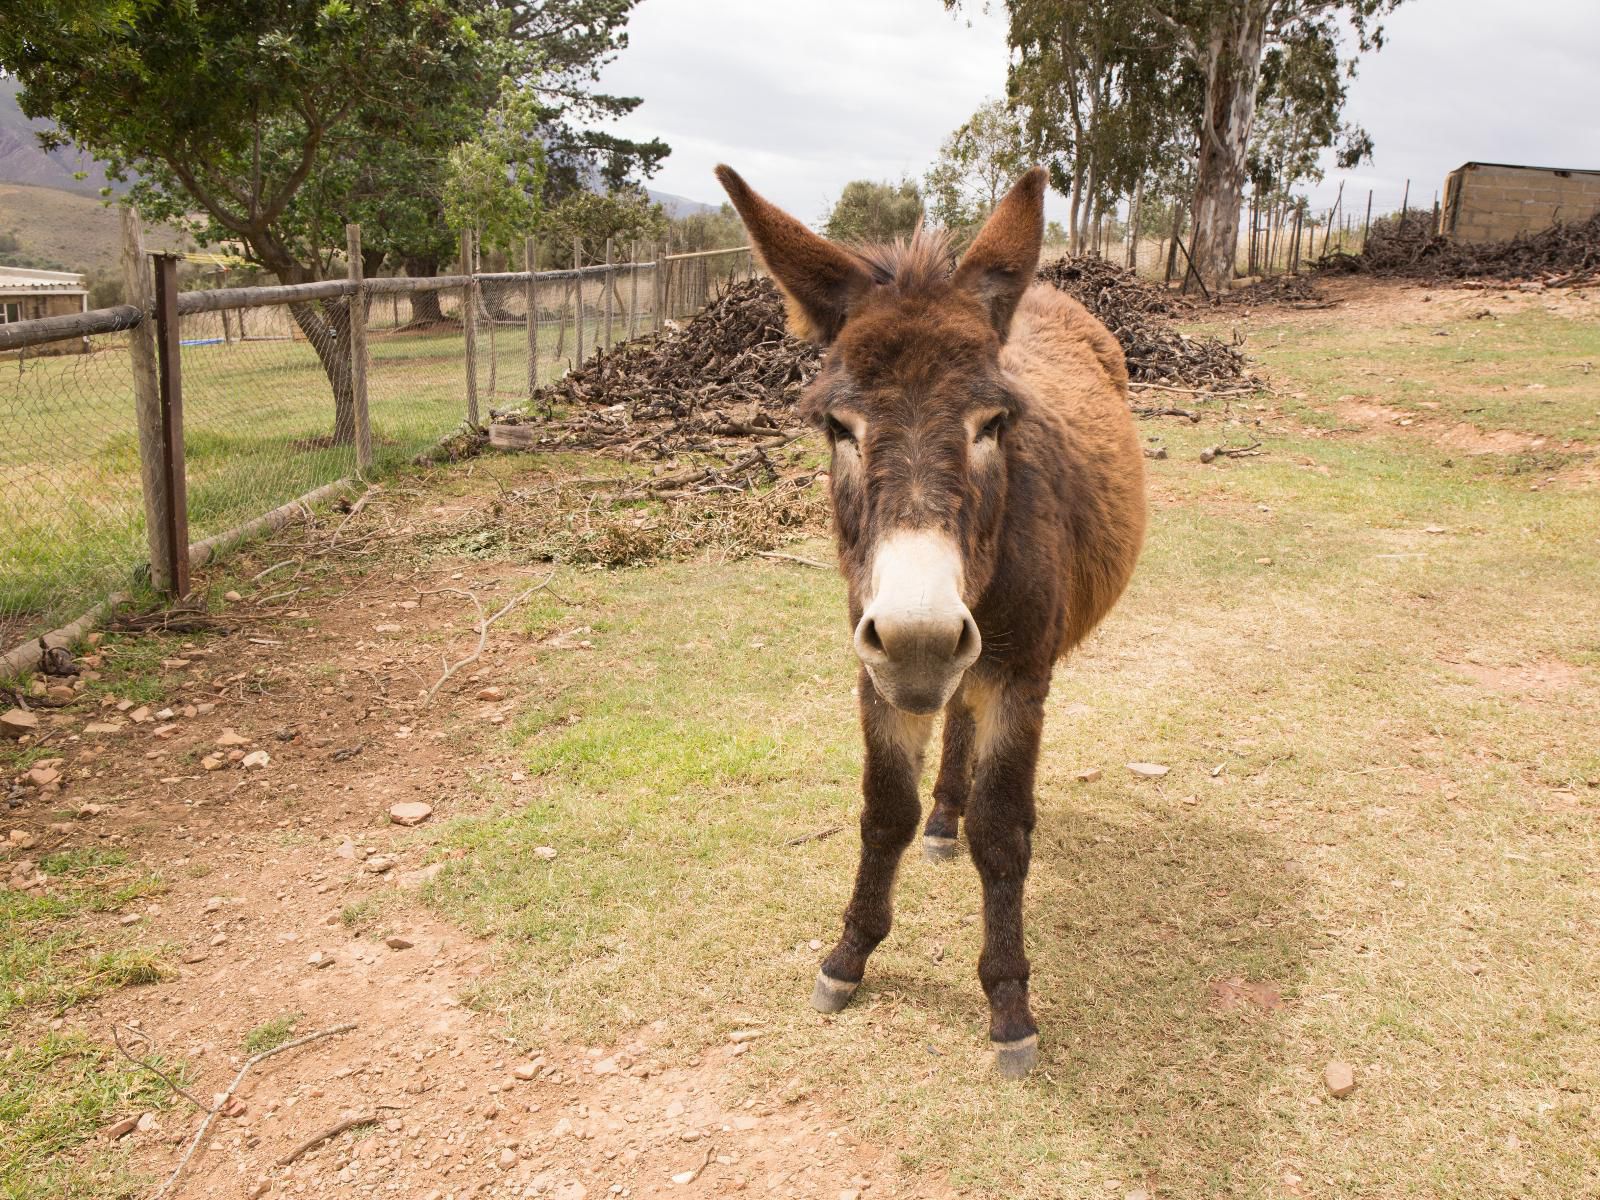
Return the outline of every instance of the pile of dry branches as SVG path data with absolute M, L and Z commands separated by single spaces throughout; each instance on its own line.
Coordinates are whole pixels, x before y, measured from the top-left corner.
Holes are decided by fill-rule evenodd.
M 1493 243 L 1465 244 L 1435 233 L 1432 214 L 1423 209 L 1400 216 L 1375 220 L 1361 254 L 1336 253 L 1319 260 L 1318 268 L 1325 271 L 1411 278 L 1432 282 L 1459 280 L 1531 281 L 1555 288 L 1600 282 L 1600 212 L 1579 224 L 1557 224 L 1539 232 Z
M 1210 337 L 1193 338 L 1180 332 L 1170 319 L 1185 304 L 1167 290 L 1101 258 L 1085 255 L 1065 257 L 1040 267 L 1037 277 L 1072 295 L 1109 328 L 1124 350 L 1133 383 L 1184 390 L 1234 392 L 1254 385 L 1241 350 Z

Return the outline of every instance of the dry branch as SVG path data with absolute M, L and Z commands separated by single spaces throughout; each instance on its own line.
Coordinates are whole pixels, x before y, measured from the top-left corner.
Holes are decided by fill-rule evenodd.
M 479 639 L 476 647 L 467 657 L 453 664 L 446 663 L 443 673 L 422 698 L 421 705 L 427 707 L 443 684 L 462 668 L 480 659 L 486 646 L 488 629 L 529 596 L 538 591 L 547 588 L 556 573 L 552 571 L 543 581 L 526 589 L 514 597 L 491 616 L 486 618 L 482 604 L 475 593 L 465 589 L 453 588 L 438 589 L 431 591 L 419 591 L 418 596 L 448 593 L 466 596 L 473 604 L 478 614 L 477 631 Z
M 343 1119 L 328 1129 L 314 1136 L 277 1160 L 277 1166 L 284 1167 L 291 1165 L 306 1153 L 327 1141 L 351 1129 L 377 1123 L 376 1114 L 368 1113 Z

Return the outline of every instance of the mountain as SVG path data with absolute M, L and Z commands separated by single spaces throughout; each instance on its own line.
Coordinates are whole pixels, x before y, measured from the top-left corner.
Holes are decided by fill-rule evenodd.
M 0 181 L 53 188 L 94 196 L 109 184 L 100 165 L 84 152 L 70 148 L 47 151 L 40 147 L 35 135 L 38 131 L 49 128 L 49 122 L 25 117 L 16 100 L 21 86 L 12 78 L 0 78 Z M 76 177 L 79 172 L 84 172 L 84 179 Z
M 696 214 L 717 212 L 719 206 L 705 203 L 674 194 L 646 188 L 647 196 L 654 202 L 661 204 L 667 216 L 672 219 L 676 219 Z

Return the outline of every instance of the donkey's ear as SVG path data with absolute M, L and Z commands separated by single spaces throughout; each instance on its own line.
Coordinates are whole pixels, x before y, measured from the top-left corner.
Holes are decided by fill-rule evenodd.
M 1033 283 L 1042 244 L 1044 219 L 1043 204 L 1047 177 L 1044 168 L 1036 167 L 1025 174 L 1000 201 L 961 260 L 954 277 L 956 285 L 975 294 L 987 306 L 995 330 L 1004 338 L 1021 295 Z
M 786 297 L 791 330 L 800 337 L 826 345 L 836 338 L 852 305 L 870 288 L 873 279 L 865 266 L 854 254 L 819 236 L 754 192 L 736 172 L 726 165 L 718 165 L 716 174 L 742 219 L 756 250 Z

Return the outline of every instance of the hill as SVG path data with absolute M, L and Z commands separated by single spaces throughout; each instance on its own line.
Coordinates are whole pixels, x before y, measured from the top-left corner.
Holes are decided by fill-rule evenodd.
M 93 276 L 120 274 L 121 234 L 118 210 L 94 196 L 55 188 L 0 182 L 0 235 L 13 235 L 17 249 L 0 257 L 11 264 L 80 272 Z M 146 244 L 152 249 L 194 249 L 193 244 L 172 228 L 159 227 L 146 229 Z
M 86 153 L 73 149 L 47 151 L 40 147 L 35 135 L 38 131 L 51 127 L 48 121 L 30 119 L 21 112 L 16 99 L 21 86 L 13 79 L 0 77 L 0 181 L 29 184 L 97 196 L 109 184 L 100 165 Z M 83 178 L 76 177 L 79 172 L 85 173 Z

